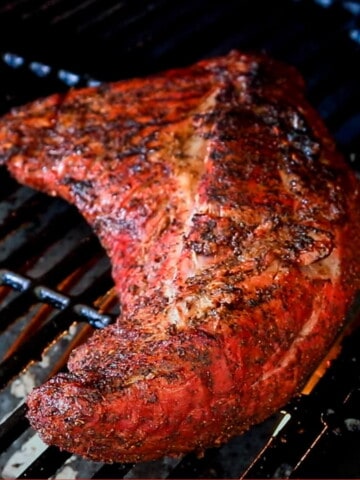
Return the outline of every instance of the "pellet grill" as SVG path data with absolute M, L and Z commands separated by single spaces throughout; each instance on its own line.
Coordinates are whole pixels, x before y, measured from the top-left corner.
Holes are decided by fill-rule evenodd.
M 218 449 L 209 449 L 201 459 L 193 455 L 136 465 L 120 464 L 107 465 L 88 461 L 43 444 L 27 424 L 24 400 L 30 389 L 65 367 L 69 352 L 96 328 L 100 328 L 112 321 L 121 309 L 113 292 L 109 263 L 94 235 L 73 207 L 18 185 L 1 167 L 0 177 L 0 477 L 10 478 L 360 478 L 360 330 L 356 326 L 359 308 L 356 304 L 348 316 L 352 322 L 351 335 L 345 335 L 331 351 L 305 392 L 267 421 Z M 320 113 L 352 167 L 360 173 L 360 3 L 356 1 L 306 0 L 251 1 L 245 0 L 206 1 L 202 0 L 107 1 L 93 0 L 14 0 L 0 2 L 0 113 L 38 97 L 72 88 L 152 73 L 168 68 L 191 64 L 199 59 L 225 53 L 234 48 L 250 51 L 262 51 L 296 66 L 305 77 L 309 99 Z

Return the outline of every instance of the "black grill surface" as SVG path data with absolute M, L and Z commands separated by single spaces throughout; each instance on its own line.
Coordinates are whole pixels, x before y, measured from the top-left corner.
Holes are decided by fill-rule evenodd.
M 0 478 L 355 478 L 360 477 L 360 333 L 357 328 L 341 342 L 341 348 L 318 383 L 272 418 L 218 449 L 209 449 L 201 459 L 193 455 L 136 465 L 117 464 L 107 465 L 88 461 L 42 444 L 27 424 L 24 401 L 29 390 L 65 367 L 68 353 L 95 328 L 102 327 L 114 319 L 120 308 L 112 291 L 109 263 L 95 237 L 74 209 L 58 199 L 50 199 L 14 182 L 4 169 L 0 171 Z M 200 59 L 225 53 L 234 48 L 250 51 L 262 51 L 296 66 L 305 78 L 309 99 L 321 114 L 342 151 L 355 170 L 360 171 L 360 5 L 357 1 L 305 0 L 279 0 L 275 2 L 251 0 L 175 0 L 133 1 L 106 0 L 15 0 L 0 2 L 0 114 L 12 107 L 51 93 L 110 80 L 123 79 L 189 64 Z M 354 319 L 358 318 L 359 305 L 349 315 Z

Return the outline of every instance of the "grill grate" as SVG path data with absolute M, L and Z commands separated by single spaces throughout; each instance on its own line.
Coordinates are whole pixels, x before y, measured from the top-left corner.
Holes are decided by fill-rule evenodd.
M 75 210 L 60 200 L 48 198 L 16 184 L 5 171 L 0 170 L 0 404 L 0 475 L 7 477 L 36 478 L 192 478 L 357 477 L 360 473 L 356 453 L 360 446 L 359 397 L 360 387 L 359 330 L 345 340 L 341 354 L 310 394 L 301 396 L 272 418 L 219 449 L 209 449 L 201 459 L 191 455 L 178 459 L 165 459 L 135 466 L 121 464 L 105 465 L 84 460 L 52 447 L 45 447 L 27 424 L 24 398 L 33 385 L 66 368 L 66 360 L 71 350 L 91 332 L 90 324 L 97 326 L 108 322 L 118 314 L 119 308 L 112 291 L 109 264 L 98 242 Z M 188 64 L 202 57 L 225 53 L 232 48 L 261 50 L 297 66 L 305 76 L 309 98 L 324 118 L 340 147 L 354 167 L 360 172 L 360 146 L 359 73 L 355 67 L 360 55 L 359 9 L 356 2 L 341 1 L 281 0 L 277 2 L 244 1 L 162 0 L 130 2 L 82 0 L 75 4 L 69 0 L 12 0 L 0 4 L 0 111 L 4 112 L 13 106 L 74 86 L 96 85 L 101 81 L 146 74 L 166 68 Z

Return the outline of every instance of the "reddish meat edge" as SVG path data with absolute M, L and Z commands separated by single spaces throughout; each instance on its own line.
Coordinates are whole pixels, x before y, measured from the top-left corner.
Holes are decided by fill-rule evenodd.
M 359 286 L 359 187 L 355 177 L 337 151 L 321 119 L 304 98 L 304 83 L 295 69 L 264 56 L 232 52 L 227 56 L 201 61 L 195 65 L 143 79 L 129 80 L 52 96 L 13 110 L 0 120 L 0 159 L 19 182 L 65 199 L 76 205 L 99 237 L 111 261 L 114 280 L 123 310 L 116 324 L 97 332 L 71 354 L 68 373 L 59 374 L 30 394 L 28 401 L 30 423 L 47 443 L 94 460 L 109 462 L 136 462 L 197 451 L 223 443 L 274 413 L 300 391 L 342 326 Z

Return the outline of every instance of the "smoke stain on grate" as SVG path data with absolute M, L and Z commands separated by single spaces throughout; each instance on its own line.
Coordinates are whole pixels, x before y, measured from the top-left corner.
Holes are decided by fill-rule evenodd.
M 33 458 L 38 456 L 45 451 L 47 447 L 40 439 L 37 435 L 33 435 L 21 445 L 21 448 L 13 453 L 7 461 L 4 466 L 1 473 L 4 478 L 14 478 L 19 477 L 28 466 L 33 462 Z

